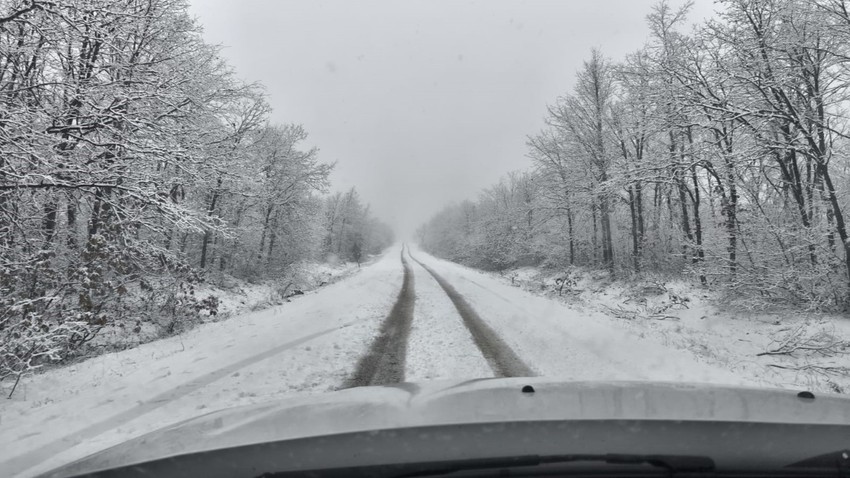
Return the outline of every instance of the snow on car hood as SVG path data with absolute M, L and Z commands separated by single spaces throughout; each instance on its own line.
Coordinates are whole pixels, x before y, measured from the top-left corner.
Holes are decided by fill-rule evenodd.
M 330 393 L 285 399 L 278 402 L 234 408 L 211 413 L 161 429 L 87 457 L 62 470 L 61 476 L 71 470 L 80 471 L 109 468 L 195 452 L 282 440 L 375 430 L 434 425 L 515 421 L 584 420 L 691 420 L 809 424 L 844 424 L 850 422 L 850 399 L 834 395 L 821 395 L 813 399 L 798 396 L 798 391 L 723 387 L 698 384 L 625 382 L 560 382 L 542 378 L 499 378 L 465 381 L 442 381 L 355 388 Z M 534 388 L 533 394 L 521 391 L 526 384 Z

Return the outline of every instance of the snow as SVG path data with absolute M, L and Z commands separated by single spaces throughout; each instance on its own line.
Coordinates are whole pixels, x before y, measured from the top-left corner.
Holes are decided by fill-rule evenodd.
M 30 476 L 141 434 L 210 411 L 238 405 L 262 402 L 296 393 L 328 391 L 338 386 L 353 370 L 360 353 L 367 348 L 401 288 L 401 269 L 396 248 L 348 279 L 295 298 L 292 302 L 214 323 L 206 323 L 182 335 L 148 343 L 129 350 L 102 355 L 70 367 L 51 370 L 22 381 L 12 400 L 4 400 L 0 409 L 0 448 L 3 452 L 0 464 L 4 476 Z
M 563 271 L 544 270 L 532 267 L 523 267 L 500 274 L 472 271 L 467 279 L 483 284 L 482 277 L 517 290 L 522 289 L 534 296 L 543 296 L 566 305 L 571 309 L 580 312 L 594 323 L 625 330 L 643 339 L 651 339 L 667 348 L 678 349 L 700 362 L 724 369 L 759 386 L 800 389 L 829 393 L 850 391 L 850 377 L 781 369 L 771 365 L 798 366 L 809 364 L 850 367 L 850 348 L 845 348 L 846 353 L 832 358 L 769 356 L 756 355 L 776 347 L 776 341 L 800 327 L 809 335 L 824 331 L 850 344 L 850 321 L 844 316 L 807 313 L 790 310 L 750 312 L 725 307 L 719 295 L 682 280 L 672 280 L 659 277 L 653 280 L 610 282 L 605 278 L 594 277 L 593 271 L 574 271 L 572 277 L 578 281 L 574 288 L 565 287 L 562 297 L 555 290 L 555 279 L 564 275 Z M 642 313 L 643 318 L 632 320 L 619 319 L 612 311 L 623 310 Z M 688 298 L 687 307 L 672 306 L 671 295 Z M 664 320 L 645 318 L 651 313 L 660 310 Z M 469 270 L 453 264 L 461 270 Z
M 198 290 L 197 295 L 201 299 L 210 296 L 216 296 L 219 301 L 219 314 L 227 316 L 280 304 L 285 297 L 281 297 L 284 291 L 288 297 L 296 290 L 305 291 L 313 290 L 321 286 L 335 282 L 355 273 L 358 269 L 357 263 L 351 262 L 333 261 L 329 263 L 323 262 L 306 262 L 297 264 L 286 278 L 275 281 L 256 284 L 250 284 L 244 281 L 228 277 L 219 278 L 219 285 L 206 285 Z
M 200 301 L 212 296 L 217 299 L 217 313 L 213 315 L 205 310 L 200 311 L 204 322 L 216 322 L 240 314 L 264 309 L 283 304 L 288 299 L 283 295 L 290 296 L 296 289 L 303 292 L 314 290 L 343 279 L 357 272 L 359 268 L 355 262 L 334 261 L 330 263 L 306 262 L 295 265 L 287 276 L 281 279 L 254 284 L 228 275 L 214 275 L 209 282 L 196 286 L 195 295 Z M 137 331 L 131 331 L 129 327 L 117 326 L 107 326 L 100 330 L 98 334 L 88 345 L 94 348 L 102 347 L 108 350 L 119 350 L 135 346 L 158 338 L 162 332 L 161 326 L 147 322 L 139 322 Z
M 465 327 L 460 316 L 449 298 L 429 273 L 414 261 L 407 259 L 415 273 L 415 288 L 416 298 L 413 323 L 408 345 L 405 377 L 407 381 L 415 381 L 435 379 L 492 377 L 493 373 L 485 359 L 474 343 L 471 334 Z
M 0 468 L 5 476 L 30 476 L 164 426 L 211 411 L 305 394 L 321 394 L 339 388 L 353 371 L 360 356 L 368 349 L 399 293 L 403 277 L 399 244 L 371 263 L 339 281 L 264 310 L 235 314 L 230 319 L 202 324 L 186 333 L 25 378 L 11 400 L 0 402 Z M 643 380 L 828 389 L 823 380 L 811 380 L 811 376 L 767 366 L 771 363 L 783 363 L 784 357 L 756 357 L 756 353 L 769 349 L 774 339 L 805 320 L 792 321 L 767 314 L 742 317 L 712 306 L 712 297 L 685 283 L 666 283 L 667 293 L 634 293 L 644 289 L 618 284 L 602 284 L 583 276 L 576 287 L 583 290 L 558 297 L 542 297 L 541 280 L 551 284 L 553 274 L 527 267 L 500 277 L 437 259 L 413 247 L 413 254 L 449 282 L 517 355 L 542 377 L 571 380 Z M 494 375 L 448 297 L 425 269 L 409 260 L 414 272 L 415 308 L 407 352 L 405 376 L 408 381 L 489 377 Z M 688 308 L 666 308 L 667 320 L 638 319 L 626 320 L 613 317 L 610 311 L 619 307 L 636 311 L 659 310 L 669 305 L 671 293 L 689 298 Z M 811 329 L 829 326 L 837 336 L 850 336 L 848 321 L 808 318 Z
M 424 262 L 431 266 L 454 286 L 515 352 L 543 376 L 562 378 L 568 380 L 643 380 L 696 382 L 735 385 L 751 385 L 755 383 L 728 370 L 706 364 L 686 351 L 671 349 L 652 337 L 642 337 L 637 333 L 612 326 L 601 320 L 598 313 L 577 310 L 509 285 L 487 274 L 433 257 L 420 250 L 414 249 L 413 253 Z

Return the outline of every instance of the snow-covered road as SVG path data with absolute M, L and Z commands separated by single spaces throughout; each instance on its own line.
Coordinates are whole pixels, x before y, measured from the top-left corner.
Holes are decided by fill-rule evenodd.
M 435 258 L 413 247 L 414 256 L 437 272 L 454 287 L 509 347 L 539 375 L 574 380 L 645 380 L 753 385 L 750 381 L 729 371 L 697 361 L 692 354 L 667 347 L 660 342 L 625 329 L 612 327 L 607 320 L 595 320 L 595 314 L 575 310 L 561 303 L 537 296 L 499 281 L 488 275 L 454 263 Z
M 0 408 L 0 476 L 31 476 L 145 432 L 210 411 L 237 405 L 261 402 L 297 393 L 320 393 L 348 386 L 364 356 L 373 352 L 402 292 L 402 248 L 398 245 L 354 276 L 275 308 L 204 325 L 182 335 L 142 345 L 134 349 L 105 355 L 29 378 L 11 400 L 4 400 Z M 506 285 L 482 273 L 432 257 L 414 248 L 411 254 L 445 281 L 483 324 L 486 333 L 470 331 L 469 317 L 462 317 L 440 283 L 416 261 L 407 259 L 415 303 L 399 358 L 405 381 L 445 378 L 489 377 L 500 373 L 489 348 L 514 357 L 526 367 L 505 370 L 526 370 L 537 375 L 590 380 L 662 380 L 743 384 L 748 382 L 728 371 L 698 362 L 692 355 L 603 322 L 565 306 Z
M 416 276 L 416 305 L 412 332 L 409 339 L 406 373 L 406 380 L 411 381 L 435 379 L 491 377 L 495 375 L 480 350 L 476 347 L 471 334 L 464 324 L 454 305 L 433 277 L 420 265 L 415 261 L 410 261 Z

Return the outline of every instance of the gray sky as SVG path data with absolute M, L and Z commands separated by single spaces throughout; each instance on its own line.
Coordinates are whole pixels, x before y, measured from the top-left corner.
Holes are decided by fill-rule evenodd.
M 508 172 L 527 168 L 525 137 L 542 129 L 546 105 L 572 89 L 574 76 L 592 47 L 600 47 L 606 56 L 618 60 L 643 45 L 649 33 L 644 20 L 655 0 L 450 1 L 254 0 L 192 0 L 192 12 L 204 24 L 206 41 L 227 46 L 224 53 L 243 79 L 263 82 L 269 94 L 275 122 L 302 123 L 311 135 L 310 144 L 320 148 L 322 160 L 339 162 L 331 178 L 336 191 L 355 186 L 377 214 L 404 236 L 449 202 L 470 198 Z M 692 18 L 707 16 L 713 8 L 711 0 L 697 0 Z

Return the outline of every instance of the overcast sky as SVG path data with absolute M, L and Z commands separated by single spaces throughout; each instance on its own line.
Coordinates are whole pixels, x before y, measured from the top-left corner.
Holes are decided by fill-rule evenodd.
M 508 172 L 529 167 L 524 139 L 542 128 L 546 105 L 571 90 L 576 72 L 593 47 L 600 47 L 606 56 L 617 60 L 643 46 L 649 33 L 644 18 L 656 0 L 447 1 L 257 0 L 192 0 L 192 11 L 204 26 L 206 41 L 227 46 L 223 53 L 243 79 L 262 82 L 267 88 L 275 122 L 302 123 L 311 135 L 310 144 L 320 148 L 323 161 L 338 163 L 331 179 L 336 191 L 355 186 L 377 214 L 404 235 L 450 202 L 472 197 Z M 714 9 L 711 0 L 697 0 L 692 18 L 706 17 Z

